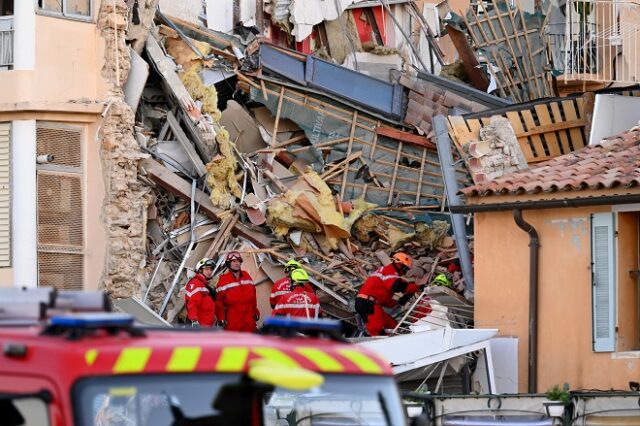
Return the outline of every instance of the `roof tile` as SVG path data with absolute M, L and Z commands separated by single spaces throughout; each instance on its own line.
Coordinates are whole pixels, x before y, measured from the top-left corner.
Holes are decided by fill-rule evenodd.
M 463 189 L 462 193 L 468 196 L 478 196 L 525 193 L 532 194 L 540 192 L 575 191 L 591 189 L 611 188 L 622 185 L 628 187 L 640 185 L 640 129 L 635 128 L 627 132 L 608 138 L 597 144 L 588 146 L 568 154 L 556 157 L 550 160 L 534 165 L 527 170 L 511 173 L 498 178 L 490 182 L 482 183 Z

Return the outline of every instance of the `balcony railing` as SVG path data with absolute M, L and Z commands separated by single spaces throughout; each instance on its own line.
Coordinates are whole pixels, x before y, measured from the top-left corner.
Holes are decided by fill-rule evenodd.
M 0 70 L 5 70 L 12 69 L 13 65 L 13 16 L 7 16 L 5 17 L 0 17 Z
M 637 50 L 640 46 L 640 4 L 631 1 L 603 0 L 568 0 L 564 9 L 565 25 L 563 29 L 548 27 L 548 42 L 549 54 L 556 72 L 564 74 L 564 80 L 588 80 L 604 82 L 637 83 L 640 79 L 640 54 Z

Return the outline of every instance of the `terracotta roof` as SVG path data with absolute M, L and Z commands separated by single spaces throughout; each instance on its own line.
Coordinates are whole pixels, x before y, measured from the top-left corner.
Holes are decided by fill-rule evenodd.
M 462 189 L 461 193 L 467 196 L 511 195 L 577 191 L 592 189 L 605 189 L 617 187 L 632 187 L 640 184 L 640 128 L 636 127 L 629 131 L 606 139 L 601 142 L 535 165 L 526 170 L 505 175 L 490 182 L 476 185 Z

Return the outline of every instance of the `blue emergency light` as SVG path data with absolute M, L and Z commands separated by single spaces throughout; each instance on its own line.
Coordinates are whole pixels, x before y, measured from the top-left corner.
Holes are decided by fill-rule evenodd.
M 336 320 L 322 319 L 303 319 L 277 316 L 265 319 L 263 326 L 267 328 L 286 330 L 301 332 L 320 332 L 332 334 L 333 333 L 341 333 L 342 329 L 342 325 L 340 321 Z
M 134 319 L 131 315 L 125 314 L 103 313 L 87 313 L 81 314 L 60 315 L 51 317 L 49 321 L 49 326 L 54 327 L 86 329 L 92 329 L 116 327 L 130 327 L 133 325 Z

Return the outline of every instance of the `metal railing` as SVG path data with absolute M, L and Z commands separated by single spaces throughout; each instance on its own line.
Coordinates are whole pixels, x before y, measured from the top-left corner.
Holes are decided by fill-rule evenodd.
M 564 35 L 554 31 L 548 37 L 548 46 L 555 70 L 563 72 L 565 81 L 572 80 L 590 80 L 604 82 L 634 83 L 640 81 L 640 55 L 637 50 L 640 45 L 640 4 L 632 1 L 606 0 L 568 0 L 564 11 L 565 17 Z
M 4 17 L 0 17 L 0 70 L 5 70 L 12 69 L 13 65 L 13 16 L 6 16 Z

